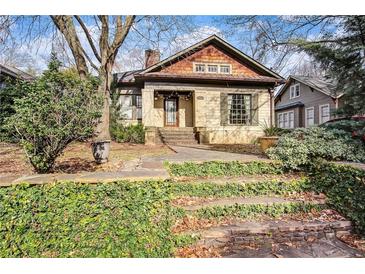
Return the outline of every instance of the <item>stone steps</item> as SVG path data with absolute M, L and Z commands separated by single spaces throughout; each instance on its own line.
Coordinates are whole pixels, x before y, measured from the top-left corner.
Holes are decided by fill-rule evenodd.
M 229 183 L 240 184 L 257 183 L 271 181 L 289 182 L 293 180 L 297 180 L 305 177 L 304 175 L 299 173 L 294 173 L 292 174 L 287 174 L 277 175 L 273 174 L 255 175 L 245 175 L 241 176 L 223 177 L 202 178 L 186 177 L 177 177 L 173 179 L 178 183 L 194 184 L 209 183 L 220 185 L 231 184 Z
M 189 145 L 198 143 L 195 137 L 194 129 L 192 128 L 159 128 L 158 130 L 160 138 L 163 143 L 176 145 L 179 144 L 184 144 Z
M 244 245 L 268 243 L 279 243 L 303 241 L 312 241 L 324 238 L 332 238 L 350 234 L 352 229 L 351 222 L 347 221 L 266 221 L 260 222 L 248 221 L 246 222 L 242 222 L 231 225 L 223 225 L 211 228 L 200 233 L 200 239 L 197 244 L 198 245 L 208 247 L 222 247 L 228 245 Z
M 244 205 L 264 205 L 268 206 L 278 204 L 286 204 L 295 203 L 318 204 L 318 205 L 325 204 L 325 200 L 321 199 L 310 201 L 306 201 L 294 199 L 280 197 L 262 196 L 257 196 L 253 197 L 236 197 L 220 198 L 212 200 L 207 201 L 203 199 L 201 203 L 199 202 L 195 204 L 191 205 L 184 205 L 178 206 L 187 211 L 196 211 L 204 208 L 208 208 L 218 206 L 223 207 L 227 206 Z

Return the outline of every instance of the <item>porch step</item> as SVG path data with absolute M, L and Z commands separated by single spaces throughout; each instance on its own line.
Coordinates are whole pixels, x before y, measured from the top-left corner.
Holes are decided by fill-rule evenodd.
M 237 246 L 242 245 L 264 243 L 277 243 L 301 241 L 312 241 L 324 238 L 332 238 L 350 234 L 352 229 L 351 222 L 347 221 L 333 220 L 335 221 L 276 221 L 266 221 L 260 222 L 250 221 L 238 223 L 231 225 L 222 225 L 206 230 L 201 233 L 201 238 L 197 245 L 203 245 L 207 247 L 221 247 L 229 244 Z
M 304 204 L 321 205 L 325 205 L 325 199 L 321 198 L 311 201 L 305 201 L 298 199 L 292 198 L 294 199 L 280 197 L 268 196 L 257 196 L 253 197 L 235 197 L 221 198 L 210 200 L 205 200 L 203 199 L 192 205 L 188 204 L 189 205 L 184 205 L 178 206 L 185 210 L 190 212 L 197 211 L 203 209 L 207 209 L 215 207 L 224 207 L 246 205 L 261 205 L 265 206 L 278 205 L 298 203 Z
M 172 144 L 197 144 L 197 140 L 196 140 L 194 132 L 194 128 L 190 127 L 186 128 L 159 128 L 158 131 L 160 138 L 163 143 Z

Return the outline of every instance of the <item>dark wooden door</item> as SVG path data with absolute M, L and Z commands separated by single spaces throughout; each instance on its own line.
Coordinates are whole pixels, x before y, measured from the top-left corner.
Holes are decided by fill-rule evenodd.
M 165 98 L 164 104 L 165 120 L 165 126 L 170 127 L 178 127 L 178 98 Z

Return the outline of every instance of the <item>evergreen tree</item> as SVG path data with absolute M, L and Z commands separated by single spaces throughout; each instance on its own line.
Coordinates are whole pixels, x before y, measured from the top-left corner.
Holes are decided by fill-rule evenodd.
M 335 80 L 337 86 L 337 90 L 344 93 L 344 106 L 340 108 L 338 112 L 346 116 L 350 116 L 358 114 L 365 114 L 365 16 L 343 16 L 337 26 L 339 31 L 334 34 L 328 34 L 320 41 L 313 42 L 303 41 L 298 43 L 299 47 L 315 58 L 327 72 L 329 77 Z

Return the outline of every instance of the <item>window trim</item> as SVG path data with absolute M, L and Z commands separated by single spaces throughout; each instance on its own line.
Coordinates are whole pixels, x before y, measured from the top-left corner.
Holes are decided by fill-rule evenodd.
M 232 74 L 232 66 L 231 64 L 223 63 L 211 63 L 197 62 L 193 62 L 193 72 L 195 73 L 199 73 L 216 74 L 223 74 L 228 75 Z M 217 72 L 209 72 L 208 70 L 208 66 L 210 65 L 217 66 Z M 196 71 L 196 67 L 199 65 L 204 65 L 204 72 Z M 225 73 L 226 72 L 221 72 L 221 66 L 225 66 L 229 67 L 229 72 Z
M 307 107 L 309 108 L 305 108 L 305 127 L 307 128 L 309 126 L 314 126 L 315 124 L 315 114 L 314 107 Z M 313 123 L 312 125 L 308 125 L 308 110 L 313 110 Z
M 218 73 L 221 74 L 228 74 L 226 75 L 232 74 L 232 65 L 230 64 L 219 64 L 219 69 Z M 222 66 L 226 66 L 229 67 L 229 72 L 221 72 L 221 68 Z
M 193 72 L 196 73 L 207 73 L 207 65 L 204 63 L 193 63 Z M 200 65 L 204 66 L 204 72 L 198 71 L 196 69 L 199 64 L 200 67 Z
M 253 98 L 252 94 L 244 93 L 227 93 L 227 113 L 228 111 L 227 120 L 228 118 L 227 124 L 230 126 L 252 126 L 252 114 L 253 108 L 252 110 L 253 104 Z M 248 96 L 250 101 L 249 118 L 249 122 L 246 124 L 236 124 L 229 122 L 231 121 L 230 116 L 231 115 L 229 106 L 231 106 L 228 103 L 228 97 L 232 95 L 237 95 Z
M 220 66 L 217 64 L 206 64 L 206 73 L 219 74 Z M 216 66 L 217 68 L 217 72 L 210 72 L 209 70 L 209 66 Z
M 291 111 L 287 111 L 278 113 L 277 122 L 277 126 L 284 129 L 291 129 L 295 128 L 295 114 L 294 110 L 289 110 Z M 287 114 L 288 120 L 288 127 L 285 127 L 284 113 L 285 114 Z M 293 113 L 293 127 L 290 127 L 290 114 Z M 280 116 L 284 117 L 283 118 L 282 123 L 283 123 L 283 127 L 280 127 Z
M 322 119 L 322 107 L 326 106 L 327 107 L 328 107 L 329 118 L 328 120 L 332 119 L 331 118 L 330 111 L 330 105 L 328 104 L 321 104 L 323 105 L 319 105 L 319 124 L 320 124 L 324 123 Z
M 289 99 L 294 99 L 300 97 L 301 93 L 300 87 L 300 83 L 296 83 L 298 84 L 291 85 L 289 88 Z M 297 85 L 299 88 L 299 94 L 300 95 L 296 96 L 295 92 L 296 94 L 296 89 Z M 292 89 L 293 87 L 294 92 L 294 96 L 292 96 L 292 92 L 291 94 Z

